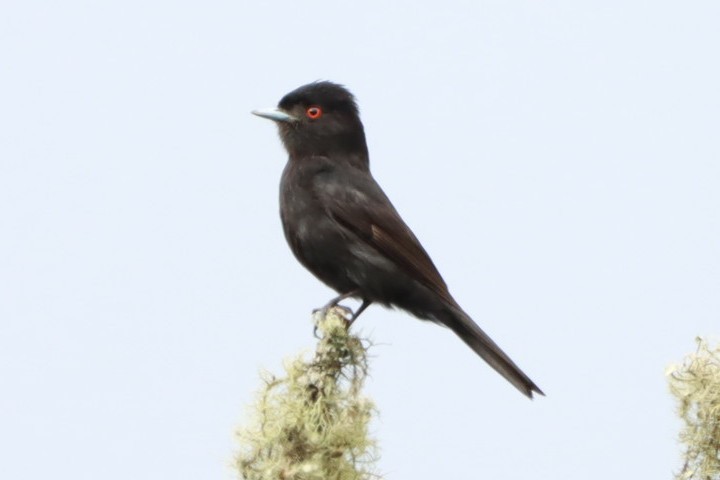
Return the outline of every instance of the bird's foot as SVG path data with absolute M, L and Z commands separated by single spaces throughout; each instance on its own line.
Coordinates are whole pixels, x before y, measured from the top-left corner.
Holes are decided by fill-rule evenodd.
M 348 328 L 354 319 L 354 315 L 352 309 L 343 305 L 330 303 L 320 308 L 313 309 L 313 317 L 316 318 L 313 330 L 313 336 L 317 339 L 322 338 L 317 334 L 318 328 L 317 323 L 319 319 L 323 319 L 326 317 L 330 310 L 334 308 L 338 310 L 340 315 L 346 323 L 346 328 Z
M 324 306 L 318 309 L 313 310 L 313 315 L 318 315 L 323 318 L 326 316 L 329 310 L 336 307 L 342 311 L 341 315 L 346 323 L 347 330 L 359 316 L 372 302 L 363 298 L 362 303 L 358 309 L 354 312 L 349 308 L 339 304 L 341 301 L 354 296 L 359 296 L 359 291 L 350 291 L 352 292 L 345 293 L 334 298 Z M 317 327 L 315 327 L 313 333 L 316 338 L 319 338 L 317 334 Z

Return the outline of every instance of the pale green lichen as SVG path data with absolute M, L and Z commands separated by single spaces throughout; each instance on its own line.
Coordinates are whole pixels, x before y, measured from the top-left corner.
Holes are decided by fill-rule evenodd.
M 703 339 L 697 338 L 697 351 L 687 357 L 682 364 L 670 366 L 667 374 L 671 392 L 678 399 L 678 413 L 684 424 L 679 438 L 684 445 L 684 464 L 682 469 L 675 477 L 679 480 L 720 480 L 720 345 L 712 349 Z
M 249 480 L 365 480 L 380 478 L 373 473 L 377 450 L 374 440 L 369 437 L 369 423 L 375 410 L 372 402 L 360 394 L 368 369 L 365 345 L 361 339 L 348 333 L 346 321 L 340 308 L 330 309 L 325 316 L 316 315 L 315 320 L 320 337 L 313 359 L 307 360 L 299 356 L 285 362 L 285 376 L 280 378 L 267 374 L 263 375 L 264 385 L 253 408 L 254 414 L 249 427 L 240 428 L 237 433 L 241 446 L 235 463 L 242 479 Z

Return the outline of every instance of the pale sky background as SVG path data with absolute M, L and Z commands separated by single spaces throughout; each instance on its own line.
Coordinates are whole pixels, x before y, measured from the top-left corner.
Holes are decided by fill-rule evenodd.
M 448 330 L 372 306 L 355 325 L 376 342 L 368 391 L 382 413 L 373 428 L 383 450 L 379 467 L 388 479 L 668 479 L 680 465 L 674 402 L 667 391 L 664 369 L 695 349 L 694 336 L 720 334 L 720 1 L 554 1 L 352 2 L 4 1 L 0 23 L 0 475 L 4 479 L 231 479 L 235 430 L 259 385 L 259 368 L 280 372 L 282 358 L 314 346 L 309 312 L 334 294 L 295 262 L 282 235 L 278 213 L 278 182 L 286 157 L 271 123 L 248 114 L 252 108 L 272 106 L 288 91 L 318 78 L 344 83 L 358 96 L 376 177 L 429 252 L 459 301 L 548 395 L 530 402 L 492 371 Z

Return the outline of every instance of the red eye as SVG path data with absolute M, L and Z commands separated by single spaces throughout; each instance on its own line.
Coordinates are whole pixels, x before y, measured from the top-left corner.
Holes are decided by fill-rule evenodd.
M 311 119 L 317 119 L 321 117 L 323 113 L 321 108 L 317 106 L 311 106 L 307 108 L 306 113 L 307 117 Z

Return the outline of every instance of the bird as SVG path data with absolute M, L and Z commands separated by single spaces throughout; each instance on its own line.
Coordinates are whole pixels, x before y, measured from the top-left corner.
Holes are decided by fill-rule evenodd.
M 319 280 L 339 294 L 323 307 L 325 311 L 348 298 L 358 299 L 361 303 L 349 320 L 350 324 L 371 304 L 401 309 L 420 319 L 434 322 L 449 328 L 479 356 L 522 393 L 532 399 L 534 394 L 545 394 L 472 319 L 457 303 L 427 252 L 370 173 L 368 148 L 356 98 L 345 86 L 328 81 L 317 81 L 302 86 L 283 96 L 276 108 L 253 110 L 253 114 L 277 123 L 280 138 L 289 156 L 280 181 L 280 215 L 285 237 L 296 259 Z

